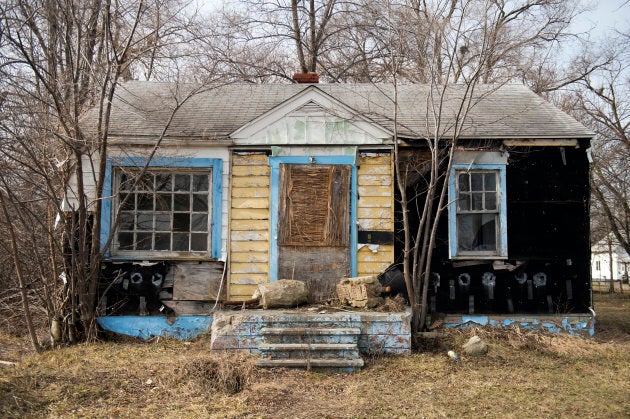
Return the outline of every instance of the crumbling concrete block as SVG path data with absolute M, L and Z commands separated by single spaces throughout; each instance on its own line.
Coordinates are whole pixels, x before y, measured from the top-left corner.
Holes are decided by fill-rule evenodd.
M 259 299 L 260 304 L 264 309 L 286 307 L 294 307 L 307 302 L 308 294 L 306 283 L 302 281 L 281 279 L 273 282 L 263 284 L 259 284 L 257 290 L 252 297 L 254 299 Z
M 346 304 L 353 307 L 364 308 L 370 308 L 375 307 L 383 302 L 383 298 L 381 297 L 382 287 L 376 276 L 362 276 L 364 277 L 345 278 L 339 281 L 337 285 L 337 291 L 338 297 L 342 304 Z

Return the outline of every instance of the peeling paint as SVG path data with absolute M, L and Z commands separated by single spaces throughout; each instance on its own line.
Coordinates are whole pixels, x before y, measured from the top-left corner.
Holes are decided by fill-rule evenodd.
M 102 316 L 97 319 L 98 323 L 104 330 L 121 334 L 147 339 L 157 336 L 164 336 L 174 338 L 180 340 L 189 340 L 202 333 L 209 331 L 214 318 L 210 316 L 181 316 L 177 317 L 155 316 Z
M 594 333 L 595 318 L 587 314 L 582 315 L 521 317 L 510 317 L 506 318 L 498 316 L 491 316 L 447 315 L 444 323 L 444 327 L 451 328 L 459 328 L 464 329 L 468 328 L 489 326 L 494 327 L 520 327 L 524 329 L 531 330 L 545 331 L 551 333 L 561 333 L 565 332 L 574 335 L 578 335 L 592 337 Z
M 411 314 L 410 310 L 399 313 L 358 312 L 346 313 L 309 313 L 274 310 L 245 310 L 238 312 L 215 312 L 215 321 L 212 327 L 211 349 L 218 350 L 244 350 L 256 354 L 260 353 L 258 346 L 265 339 L 260 332 L 263 327 L 303 327 L 360 328 L 361 332 L 358 342 L 360 351 L 375 354 L 394 354 L 399 355 L 411 353 L 411 328 L 410 324 Z M 342 336 L 330 336 L 328 343 L 341 343 Z
M 378 253 L 380 246 L 379 244 L 373 244 L 359 243 L 357 246 L 357 251 L 364 247 L 366 247 L 373 253 Z

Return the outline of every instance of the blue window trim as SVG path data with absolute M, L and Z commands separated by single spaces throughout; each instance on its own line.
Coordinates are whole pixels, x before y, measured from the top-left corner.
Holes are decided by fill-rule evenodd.
M 506 164 L 453 164 L 449 176 L 448 194 L 449 202 L 448 221 L 449 219 L 449 254 L 450 258 L 482 259 L 503 258 L 507 258 L 508 254 L 507 245 L 507 221 L 506 188 Z M 500 194 L 499 201 L 500 205 L 499 212 L 499 220 L 500 228 L 498 253 L 493 255 L 458 255 L 457 248 L 457 230 L 456 173 L 458 171 L 469 171 L 471 170 L 491 170 L 498 171 L 500 183 Z
M 222 225 L 221 221 L 222 207 L 222 160 L 213 158 L 179 158 L 155 157 L 149 163 L 148 167 L 162 167 L 199 168 L 212 169 L 212 204 L 211 227 L 211 248 L 210 257 L 218 259 L 221 255 L 221 231 Z M 147 161 L 145 157 L 113 157 L 107 159 L 104 181 L 100 239 L 102 250 L 109 237 L 112 225 L 113 175 L 113 167 L 144 167 Z M 129 260 L 134 259 L 129 257 L 115 257 L 111 259 Z M 106 250 L 105 257 L 111 257 L 110 249 Z
M 270 223 L 271 227 L 270 248 L 270 271 L 269 273 L 270 281 L 274 281 L 278 279 L 278 245 L 277 241 L 278 225 L 279 174 L 280 164 L 310 164 L 333 165 L 348 165 L 352 166 L 351 181 L 350 222 L 350 266 L 351 276 L 355 277 L 357 274 L 357 255 L 356 255 L 358 231 L 357 222 L 357 167 L 355 163 L 355 156 L 280 156 L 278 157 L 269 157 L 269 165 L 271 169 L 271 194 Z

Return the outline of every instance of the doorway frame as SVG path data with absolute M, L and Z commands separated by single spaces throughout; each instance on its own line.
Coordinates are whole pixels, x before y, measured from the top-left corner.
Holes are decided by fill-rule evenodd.
M 279 180 L 280 164 L 347 165 L 351 166 L 350 196 L 350 275 L 354 278 L 357 274 L 357 257 L 356 252 L 358 240 L 357 211 L 358 198 L 357 193 L 357 173 L 356 156 L 270 156 L 268 159 L 271 170 L 270 215 L 270 254 L 269 277 L 270 282 L 276 281 L 278 277 L 278 220 Z

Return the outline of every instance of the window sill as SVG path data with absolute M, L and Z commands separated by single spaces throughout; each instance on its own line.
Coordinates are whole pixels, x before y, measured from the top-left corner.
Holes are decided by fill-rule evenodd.
M 503 256 L 494 254 L 490 255 L 470 254 L 465 254 L 463 255 L 459 255 L 449 258 L 452 260 L 462 261 L 463 260 L 507 260 L 508 256 L 507 255 Z
M 180 254 L 169 252 L 171 253 L 156 254 L 152 253 L 138 254 L 117 254 L 106 257 L 103 259 L 110 261 L 160 261 L 167 260 L 190 261 L 214 261 L 219 260 L 208 255 L 198 255 Z

